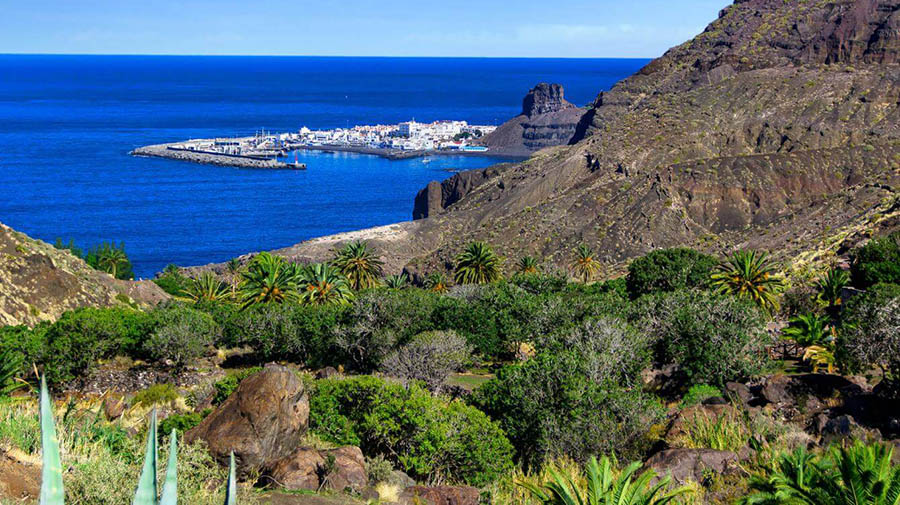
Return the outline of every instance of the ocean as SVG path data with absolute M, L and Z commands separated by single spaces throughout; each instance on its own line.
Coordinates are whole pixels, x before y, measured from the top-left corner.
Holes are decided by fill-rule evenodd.
M 87 248 L 103 241 L 123 241 L 138 277 L 149 278 L 170 263 L 184 266 L 220 262 L 247 252 L 285 247 L 313 237 L 412 219 L 413 196 L 430 181 L 448 178 L 452 171 L 485 167 L 505 160 L 487 157 L 437 157 L 427 165 L 416 159 L 392 161 L 372 156 L 342 153 L 308 153 L 300 156 L 310 169 L 301 172 L 236 169 L 128 156 L 130 150 L 143 145 L 195 138 L 250 135 L 261 129 L 277 132 L 408 121 L 463 120 L 477 124 L 499 124 L 518 113 L 526 91 L 541 81 L 563 84 L 567 99 L 582 106 L 648 62 L 635 59 L 535 59 L 124 56 L 0 55 L 0 223 L 50 243 L 59 238 Z

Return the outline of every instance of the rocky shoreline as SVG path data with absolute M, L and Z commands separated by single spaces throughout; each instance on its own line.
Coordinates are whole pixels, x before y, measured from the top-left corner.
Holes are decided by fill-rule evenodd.
M 378 156 L 390 160 L 399 160 L 433 156 L 471 156 L 527 159 L 531 153 L 520 151 L 509 151 L 500 149 L 487 151 L 430 150 L 405 150 L 376 148 L 357 146 L 331 145 L 305 145 L 296 147 L 303 150 L 326 152 L 345 152 Z
M 193 151 L 175 147 L 178 144 L 159 144 L 141 147 L 133 150 L 128 154 L 135 156 L 155 157 L 195 163 L 244 168 L 269 169 L 306 169 L 304 164 L 297 165 L 273 159 Z

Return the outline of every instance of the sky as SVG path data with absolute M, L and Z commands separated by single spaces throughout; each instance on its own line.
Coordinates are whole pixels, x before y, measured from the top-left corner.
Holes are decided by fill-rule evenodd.
M 654 57 L 701 32 L 730 0 L 423 0 L 316 0 L 214 0 L 0 0 L 0 53 L 272 55 L 375 56 L 572 57 Z

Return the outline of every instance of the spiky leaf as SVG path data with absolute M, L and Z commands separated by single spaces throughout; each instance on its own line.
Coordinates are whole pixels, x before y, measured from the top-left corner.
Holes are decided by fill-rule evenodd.
M 47 389 L 45 377 L 41 377 L 40 410 L 42 453 L 42 482 L 40 494 L 40 505 L 64 505 L 64 491 L 62 477 L 62 471 L 58 440 L 56 430 L 49 393 Z
M 170 448 L 165 479 L 159 505 L 177 505 L 177 437 L 176 430 L 172 429 L 170 437 Z
M 227 484 L 225 501 L 224 505 L 236 505 L 237 501 L 236 494 L 237 494 L 236 477 L 235 461 L 233 452 L 230 453 L 229 474 Z
M 133 505 L 156 505 L 158 496 L 157 481 L 157 459 L 158 455 L 157 444 L 157 420 L 156 409 L 152 410 L 150 424 L 147 437 L 145 457 L 138 485 L 133 501 Z

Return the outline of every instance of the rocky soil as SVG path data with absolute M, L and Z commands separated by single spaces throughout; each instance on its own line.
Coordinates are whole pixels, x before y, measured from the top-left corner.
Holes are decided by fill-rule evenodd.
M 59 250 L 47 243 L 33 239 L 0 223 L 0 325 L 36 324 L 42 321 L 53 321 L 66 311 L 88 306 L 98 307 L 121 306 L 149 307 L 170 297 L 151 281 L 123 281 L 93 269 L 82 260 L 73 256 L 67 251 Z

